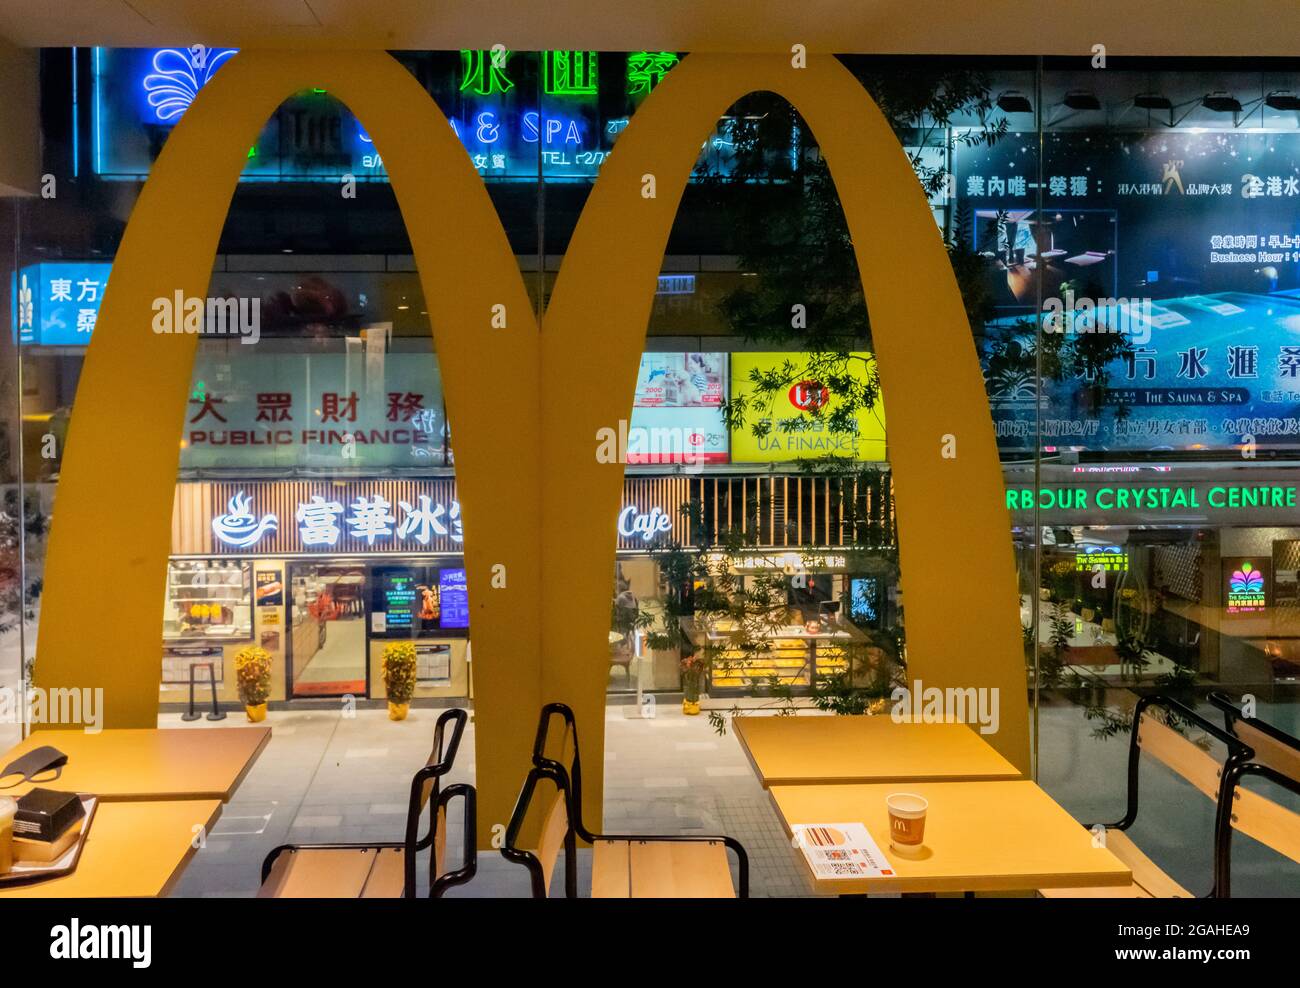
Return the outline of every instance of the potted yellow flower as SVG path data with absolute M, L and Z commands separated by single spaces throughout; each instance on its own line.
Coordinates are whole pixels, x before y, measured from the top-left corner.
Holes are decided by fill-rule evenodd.
M 406 718 L 416 682 L 417 662 L 416 648 L 412 642 L 396 642 L 386 646 L 383 655 L 383 674 L 388 703 L 389 716 L 391 720 L 400 721 Z
M 272 657 L 266 650 L 256 646 L 249 646 L 239 650 L 234 659 L 238 693 L 245 706 L 247 715 L 250 721 L 255 723 L 263 721 L 266 717 L 267 701 L 271 690 Z
M 683 694 L 683 713 L 687 715 L 698 715 L 700 711 L 700 697 L 705 678 L 706 666 L 704 659 L 693 652 L 683 657 L 681 661 L 681 678 Z

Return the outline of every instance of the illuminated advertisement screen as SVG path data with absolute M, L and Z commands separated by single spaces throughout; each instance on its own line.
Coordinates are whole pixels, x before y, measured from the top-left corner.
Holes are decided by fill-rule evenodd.
M 669 352 L 643 354 L 639 368 L 627 441 L 627 463 L 725 463 L 728 459 L 728 435 L 722 411 L 727 385 L 727 353 L 706 353 Z
M 797 370 L 808 362 L 806 353 L 732 353 L 731 358 L 731 397 L 749 399 L 751 411 L 731 433 L 732 462 L 783 462 L 831 455 L 865 461 L 885 460 L 885 415 L 882 402 L 856 413 L 853 432 L 834 432 L 827 426 L 827 416 L 835 411 L 838 400 L 820 381 L 799 377 Z M 769 399 L 756 394 L 753 376 L 774 374 L 793 382 Z M 874 364 L 874 356 L 867 352 L 850 353 L 849 373 L 860 369 L 865 375 Z M 765 435 L 754 435 L 754 425 L 760 422 L 770 425 Z
M 387 634 L 398 635 L 411 632 L 414 626 L 414 617 L 417 593 L 417 579 L 410 569 L 383 569 L 377 571 L 380 575 L 380 585 L 382 597 L 382 606 L 386 616 Z
M 439 594 L 441 602 L 441 610 L 440 627 L 444 629 L 463 629 L 469 627 L 469 612 L 466 571 L 462 568 L 440 570 L 438 576 Z
M 984 288 L 999 312 L 979 343 L 999 445 L 1005 450 L 1029 451 L 1041 445 L 1096 450 L 1223 450 L 1246 445 L 1294 447 L 1300 435 L 1300 133 L 1188 132 L 1047 134 L 1040 173 L 1037 135 L 1012 132 L 987 147 L 958 146 L 954 157 L 955 219 L 967 243 L 982 258 Z M 1087 345 L 1086 334 L 1109 334 L 1123 343 L 1100 369 L 1107 379 L 1092 389 L 1098 369 L 1073 363 L 1043 383 L 1041 396 L 1035 382 L 1034 346 L 1040 317 L 1044 334 L 1058 334 L 1062 347 Z

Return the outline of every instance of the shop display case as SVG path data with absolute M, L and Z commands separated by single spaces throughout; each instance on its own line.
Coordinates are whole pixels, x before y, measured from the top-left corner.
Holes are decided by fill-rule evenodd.
M 229 641 L 252 638 L 251 566 L 246 560 L 174 560 L 169 563 L 164 614 L 164 642 Z
M 760 654 L 747 656 L 724 647 L 713 664 L 709 686 L 710 692 L 719 691 L 746 690 L 769 685 L 773 676 L 782 684 L 797 688 L 810 688 L 816 677 L 843 673 L 847 666 L 846 647 L 868 641 L 867 636 L 847 622 L 826 622 L 813 631 L 808 626 L 790 625 L 781 627 L 772 635 L 770 647 Z M 708 645 L 715 647 L 723 646 L 734 630 L 725 622 L 716 622 L 709 629 L 693 625 L 687 632 L 698 649 Z
M 169 562 L 164 608 L 162 673 L 161 680 L 165 691 L 174 690 L 189 684 L 192 673 L 199 682 L 211 680 L 219 685 L 225 681 L 226 645 L 243 645 L 251 640 L 253 632 L 252 618 L 251 567 L 245 560 L 173 560 Z M 211 671 L 193 669 L 211 664 Z

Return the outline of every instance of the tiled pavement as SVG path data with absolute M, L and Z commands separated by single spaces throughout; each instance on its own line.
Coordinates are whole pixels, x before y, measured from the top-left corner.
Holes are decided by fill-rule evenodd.
M 406 722 L 389 722 L 383 710 L 360 710 L 350 719 L 333 710 L 270 712 L 273 739 L 243 783 L 202 850 L 197 853 L 174 893 L 180 896 L 248 896 L 256 892 L 262 858 L 281 842 L 393 840 L 400 836 L 410 776 L 426 759 L 438 710 L 416 708 Z M 798 896 L 811 894 L 802 866 L 732 733 L 717 737 L 704 716 L 688 717 L 665 702 L 652 719 L 634 719 L 635 707 L 611 706 L 607 711 L 605 831 L 636 833 L 726 833 L 740 840 L 750 855 L 753 896 Z M 1114 820 L 1123 814 L 1127 737 L 1097 740 L 1078 707 L 1044 705 L 1041 717 L 1041 785 L 1079 820 Z M 1142 808 L 1135 837 L 1177 879 L 1201 895 L 1207 888 L 1212 803 L 1158 769 L 1142 771 Z M 1242 838 L 1234 852 L 1234 889 L 1238 895 L 1300 895 L 1300 884 L 1275 855 Z M 488 850 L 479 854 L 479 874 L 471 884 L 451 891 L 450 896 L 527 896 L 525 870 Z M 473 781 L 474 726 L 467 728 L 452 781 Z M 589 852 L 579 851 L 579 889 L 588 885 Z M 453 821 L 447 837 L 450 849 L 461 846 L 459 824 Z M 162 715 L 159 726 L 183 726 L 176 715 Z M 233 714 L 221 725 L 238 726 L 244 718 Z

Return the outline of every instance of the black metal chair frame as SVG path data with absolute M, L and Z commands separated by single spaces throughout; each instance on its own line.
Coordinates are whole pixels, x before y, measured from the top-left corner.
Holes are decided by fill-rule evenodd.
M 1286 733 L 1269 723 L 1254 717 L 1247 717 L 1242 714 L 1239 704 L 1223 691 L 1212 691 L 1208 696 L 1209 702 L 1223 713 L 1225 729 L 1236 737 L 1235 723 L 1240 720 L 1282 745 L 1300 752 L 1300 739 Z
M 567 776 L 548 767 L 534 766 L 528 772 L 507 828 L 501 852 L 506 860 L 523 865 L 529 872 L 532 898 L 547 898 L 547 880 L 542 863 L 535 853 L 519 846 L 519 835 L 525 821 L 538 782 L 544 779 L 550 780 L 560 791 L 567 810 L 571 804 Z M 565 876 L 566 897 L 575 899 L 577 886 L 575 830 L 570 816 L 564 838 Z
M 1216 884 L 1207 897 L 1216 897 L 1219 872 L 1218 852 L 1221 829 L 1229 819 L 1230 813 L 1228 779 L 1231 769 L 1248 761 L 1254 754 L 1253 749 L 1234 736 L 1213 724 L 1182 703 L 1162 695 L 1154 694 L 1140 698 L 1134 710 L 1127 769 L 1127 803 L 1125 815 L 1118 822 L 1100 825 L 1108 829 L 1126 831 L 1136 821 L 1139 805 L 1139 775 L 1141 748 L 1138 739 L 1142 714 L 1151 707 L 1159 707 L 1202 730 L 1226 746 L 1228 753 L 1220 773 L 1220 786 L 1217 799 L 1215 830 L 1215 854 L 1214 873 Z M 1088 824 L 1087 829 L 1091 830 L 1099 824 Z
M 1232 824 L 1232 804 L 1235 799 L 1236 788 L 1244 776 L 1260 776 L 1300 797 L 1300 782 L 1269 767 L 1251 762 L 1234 764 L 1224 775 L 1224 786 L 1221 796 L 1221 803 L 1227 803 L 1227 811 L 1220 813 L 1216 828 L 1215 855 L 1215 897 L 1231 898 L 1231 847 L 1234 828 Z
M 436 855 L 431 849 L 429 857 L 429 898 L 438 898 L 449 888 L 469 882 L 477 872 L 476 822 L 476 793 L 473 786 L 461 782 L 441 787 L 441 780 L 452 768 L 467 719 L 464 709 L 452 708 L 441 714 L 435 726 L 434 741 L 435 763 L 426 765 L 416 772 L 411 781 L 404 840 L 399 842 L 313 843 L 288 843 L 277 846 L 265 858 L 262 868 L 262 883 L 268 879 L 276 859 L 282 852 L 303 850 L 404 849 L 404 898 L 416 898 L 417 853 L 432 848 L 436 839 L 439 813 L 458 795 L 464 800 L 463 858 L 461 867 L 438 877 Z M 422 838 L 419 833 L 424 789 L 427 783 L 432 786 L 427 803 L 429 814 L 429 830 Z M 452 725 L 450 738 L 444 737 L 448 725 Z
M 534 897 L 546 897 L 541 863 L 532 853 L 517 847 L 517 838 L 537 783 L 544 778 L 550 779 L 563 794 L 569 821 L 564 841 L 566 897 L 577 897 L 576 837 L 593 844 L 598 841 L 721 842 L 735 853 L 738 861 L 739 898 L 749 898 L 749 866 L 747 853 L 738 840 L 725 835 L 619 835 L 594 833 L 583 824 L 581 813 L 582 794 L 580 756 L 575 716 L 569 706 L 553 701 L 542 708 L 532 754 L 533 766 L 526 779 L 507 831 L 503 856 L 530 869 Z M 574 749 L 569 768 L 544 755 L 551 720 L 555 715 L 561 717 L 572 736 Z

